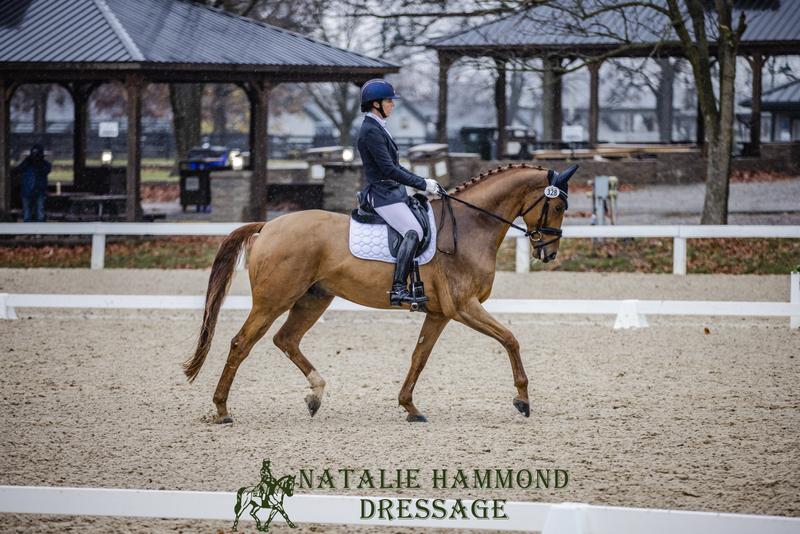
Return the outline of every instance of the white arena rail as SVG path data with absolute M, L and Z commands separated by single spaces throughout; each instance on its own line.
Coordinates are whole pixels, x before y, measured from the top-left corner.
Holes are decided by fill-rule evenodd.
M 637 226 L 606 226 L 568 225 L 563 227 L 563 238 L 673 238 L 673 274 L 686 275 L 687 253 L 687 240 L 697 238 L 800 238 L 800 226 L 780 225 L 660 225 Z M 206 235 L 226 235 L 244 223 L 119 223 L 87 222 L 83 223 L 0 223 L 0 234 L 11 235 L 92 235 L 91 269 L 102 269 L 104 265 L 106 235 L 156 235 L 167 236 Z M 516 239 L 516 272 L 525 272 L 529 271 L 530 253 L 530 244 L 520 231 L 512 229 L 507 234 L 506 239 Z
M 791 273 L 790 302 L 705 301 L 659 300 L 593 300 L 515 299 L 488 299 L 483 306 L 492 313 L 533 314 L 616 315 L 615 329 L 648 327 L 646 315 L 735 316 L 768 317 L 790 317 L 790 328 L 800 328 L 800 273 Z M 16 294 L 0 293 L 0 319 L 16 319 L 16 308 L 151 309 L 204 309 L 204 296 L 63 294 Z M 350 311 L 389 312 L 397 310 L 378 310 L 361 306 L 336 297 L 330 307 L 330 311 Z M 227 296 L 222 309 L 249 310 L 252 306 L 251 296 Z
M 505 520 L 490 520 L 473 518 L 444 520 L 426 519 L 413 520 L 361 519 L 361 496 L 296 495 L 285 499 L 284 509 L 293 522 L 352 525 L 379 525 L 397 527 L 448 528 L 538 532 L 546 534 L 796 534 L 800 529 L 800 519 L 787 517 L 598 506 L 575 503 L 506 502 L 503 508 L 509 518 Z M 235 493 L 219 492 L 147 490 L 98 488 L 0 486 L 0 513 L 45 514 L 234 521 Z M 370 497 L 370 499 L 390 499 L 396 503 L 397 497 Z M 455 500 L 447 499 L 444 506 L 452 506 Z M 248 514 L 243 514 L 242 520 L 253 521 Z M 469 506 L 473 501 L 464 499 L 463 503 Z M 275 521 L 284 521 L 278 514 Z

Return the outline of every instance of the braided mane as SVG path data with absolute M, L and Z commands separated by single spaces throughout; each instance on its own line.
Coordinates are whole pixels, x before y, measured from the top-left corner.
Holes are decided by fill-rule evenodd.
M 521 169 L 523 168 L 541 170 L 548 170 L 540 166 L 523 163 L 518 163 L 516 164 L 509 164 L 497 167 L 493 169 L 484 172 L 456 186 L 455 189 L 451 190 L 452 193 L 458 193 L 470 188 L 477 184 L 482 182 L 490 177 L 512 169 Z

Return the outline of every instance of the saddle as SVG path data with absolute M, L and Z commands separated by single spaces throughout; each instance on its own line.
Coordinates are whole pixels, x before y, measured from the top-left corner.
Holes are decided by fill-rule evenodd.
M 397 258 L 397 252 L 404 237 L 386 223 L 361 194 L 357 192 L 358 208 L 351 210 L 351 218 L 355 221 L 364 224 L 381 224 L 387 226 L 389 252 L 393 258 Z M 414 257 L 418 257 L 427 249 L 431 239 L 431 230 L 428 212 L 429 203 L 427 198 L 419 193 L 408 197 L 406 203 L 423 229 L 423 235 Z

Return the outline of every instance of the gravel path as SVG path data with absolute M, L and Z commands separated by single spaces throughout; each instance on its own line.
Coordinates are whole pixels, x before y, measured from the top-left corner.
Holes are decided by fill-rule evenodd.
M 371 494 L 492 498 L 551 502 L 574 501 L 599 504 L 800 516 L 800 368 L 800 332 L 789 330 L 784 320 L 691 318 L 653 320 L 648 330 L 614 332 L 611 317 L 500 316 L 521 342 L 533 403 L 532 417 L 524 420 L 512 407 L 513 386 L 507 356 L 494 341 L 458 324 L 448 325 L 416 387 L 414 400 L 431 422 L 414 426 L 406 423 L 396 399 L 421 322 L 420 316 L 400 312 L 373 314 L 332 312 L 307 335 L 302 348 L 328 382 L 323 407 L 314 419 L 309 417 L 302 399 L 308 390 L 303 376 L 270 342 L 275 325 L 240 368 L 229 402 L 236 422 L 229 427 L 210 424 L 212 392 L 223 366 L 228 343 L 242 322 L 243 313 L 223 313 L 208 361 L 194 385 L 186 384 L 178 365 L 190 352 L 199 327 L 200 312 L 125 312 L 21 310 L 19 321 L 0 321 L 0 387 L 4 417 L 0 425 L 0 484 L 17 484 L 229 491 L 253 482 L 262 458 L 271 458 L 276 474 L 294 473 L 301 468 L 418 468 L 427 474 L 433 469 L 568 468 L 571 478 L 568 488 L 540 490 L 435 490 L 424 481 L 422 490 L 373 490 Z M 611 297 L 787 300 L 788 277 L 545 273 L 522 275 L 499 273 L 494 297 L 600 298 Z M 0 292 L 199 294 L 204 290 L 207 271 L 0 270 Z M 5 515 L 3 532 L 222 532 L 230 523 L 212 522 Z M 294 531 L 277 525 L 274 532 L 414 532 L 410 530 L 301 525 Z M 233 290 L 247 291 L 245 277 L 238 277 Z M 334 493 L 359 493 L 338 488 Z

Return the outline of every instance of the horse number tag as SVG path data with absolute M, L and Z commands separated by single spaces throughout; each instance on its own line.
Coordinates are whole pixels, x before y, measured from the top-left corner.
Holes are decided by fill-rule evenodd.
M 544 195 L 549 198 L 555 198 L 559 197 L 560 193 L 560 189 L 558 187 L 554 186 L 547 186 L 544 191 Z

